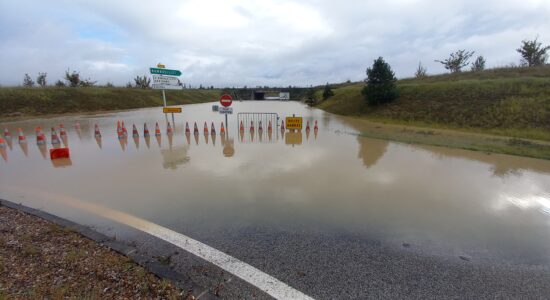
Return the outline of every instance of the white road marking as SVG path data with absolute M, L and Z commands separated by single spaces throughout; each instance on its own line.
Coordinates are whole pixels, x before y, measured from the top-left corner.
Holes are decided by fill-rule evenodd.
M 187 236 L 151 222 L 129 214 L 96 204 L 85 202 L 69 196 L 58 194 L 54 194 L 43 192 L 33 191 L 37 197 L 60 202 L 73 207 L 85 210 L 139 230 L 161 239 L 174 245 L 207 261 L 242 279 L 273 297 L 277 299 L 313 299 L 313 298 L 295 289 L 281 281 L 242 261 L 194 239 Z M 28 189 L 20 190 L 27 194 L 31 191 Z

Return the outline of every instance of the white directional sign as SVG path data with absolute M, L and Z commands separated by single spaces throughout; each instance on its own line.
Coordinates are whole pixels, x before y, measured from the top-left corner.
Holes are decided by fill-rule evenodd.
M 233 108 L 231 107 L 219 107 L 218 111 L 219 111 L 220 114 L 233 114 Z
M 154 85 L 158 85 L 169 86 L 169 85 L 176 86 L 181 86 L 181 82 L 180 82 L 179 78 L 173 76 L 153 75 L 152 74 L 153 80 L 152 84 Z
M 183 89 L 183 87 L 182 86 L 172 85 L 156 84 L 154 83 L 150 86 L 154 89 Z

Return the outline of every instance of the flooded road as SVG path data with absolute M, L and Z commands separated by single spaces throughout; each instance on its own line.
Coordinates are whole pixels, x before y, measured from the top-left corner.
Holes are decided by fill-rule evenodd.
M 165 119 L 160 107 L 97 115 L 41 119 L 1 124 L 1 129 L 8 128 L 14 137 L 11 146 L 5 149 L 0 160 L 0 198 L 37 208 L 97 229 L 121 239 L 136 240 L 138 235 L 95 213 L 68 204 L 73 199 L 126 213 L 191 237 L 248 263 L 318 298 L 330 298 L 336 295 L 334 290 L 317 290 L 320 285 L 342 281 L 352 298 L 365 296 L 363 277 L 368 267 L 360 264 L 371 247 L 460 263 L 497 264 L 548 269 L 550 265 L 550 161 L 435 147 L 409 145 L 359 137 L 362 121 L 333 115 L 293 102 L 233 102 L 235 115 L 229 115 L 228 136 L 220 136 L 219 131 L 223 116 L 211 109 L 212 104 L 183 105 L 183 113 L 175 116 L 176 124 L 173 136 L 167 136 Z M 266 123 L 260 135 L 257 126 L 252 133 L 246 121 L 244 134 L 239 133 L 238 112 L 276 113 L 282 119 L 295 113 L 311 123 L 312 131 L 282 135 L 278 127 L 269 134 Z M 35 127 L 42 126 L 47 138 L 47 148 L 51 148 L 50 127 L 65 124 L 71 156 L 70 160 L 50 161 L 47 149 L 36 145 Z M 125 121 L 129 133 L 126 141 L 117 139 L 116 122 Z M 18 144 L 16 130 L 19 126 L 26 133 L 27 145 Z M 216 135 L 203 134 L 204 122 L 216 124 Z M 149 141 L 143 138 L 143 123 L 148 125 L 151 135 Z M 154 134 L 154 122 L 159 122 L 162 135 L 157 139 Z M 101 139 L 94 138 L 94 124 L 99 124 Z M 138 127 L 139 138 L 132 138 L 132 124 Z M 191 135 L 185 136 L 185 121 L 191 128 Z M 192 134 L 195 121 L 199 129 L 199 135 Z M 334 273 L 322 271 L 325 266 L 330 266 Z M 316 120 L 319 127 L 318 132 L 312 129 Z M 80 130 L 74 128 L 78 121 Z

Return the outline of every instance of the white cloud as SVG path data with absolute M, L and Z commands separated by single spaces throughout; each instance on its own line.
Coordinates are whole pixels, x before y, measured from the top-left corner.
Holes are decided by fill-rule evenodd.
M 520 60 L 515 50 L 522 39 L 540 36 L 543 42 L 550 43 L 550 1 L 536 0 L 438 1 L 434 0 L 366 1 L 301 1 L 203 0 L 142 2 L 137 4 L 133 1 L 42 1 L 24 0 L 15 2 L 3 1 L 0 7 L 0 85 L 19 85 L 24 74 L 46 71 L 51 81 L 60 78 L 66 69 L 79 70 L 83 76 L 104 82 L 109 80 L 121 85 L 136 75 L 146 73 L 148 67 L 162 61 L 169 67 L 182 69 L 184 82 L 219 86 L 248 85 L 304 85 L 362 79 L 366 68 L 377 56 L 383 56 L 392 66 L 399 77 L 411 76 L 420 60 L 432 74 L 445 71 L 434 59 L 444 58 L 452 51 L 465 48 L 485 56 L 489 66 L 499 66 Z

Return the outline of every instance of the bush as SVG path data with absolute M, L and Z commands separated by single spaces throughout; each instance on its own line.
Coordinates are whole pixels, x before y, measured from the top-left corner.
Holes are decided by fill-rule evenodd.
M 334 96 L 334 92 L 331 89 L 330 85 L 327 83 L 325 86 L 323 93 L 323 100 L 325 100 L 333 96 Z
M 396 86 L 396 79 L 394 73 L 391 69 L 390 65 L 384 61 L 382 57 L 380 57 L 374 61 L 372 68 L 367 68 L 367 77 L 366 81 L 367 85 L 363 88 L 362 93 L 369 105 L 379 105 L 385 103 L 391 102 L 399 97 L 399 93 Z

